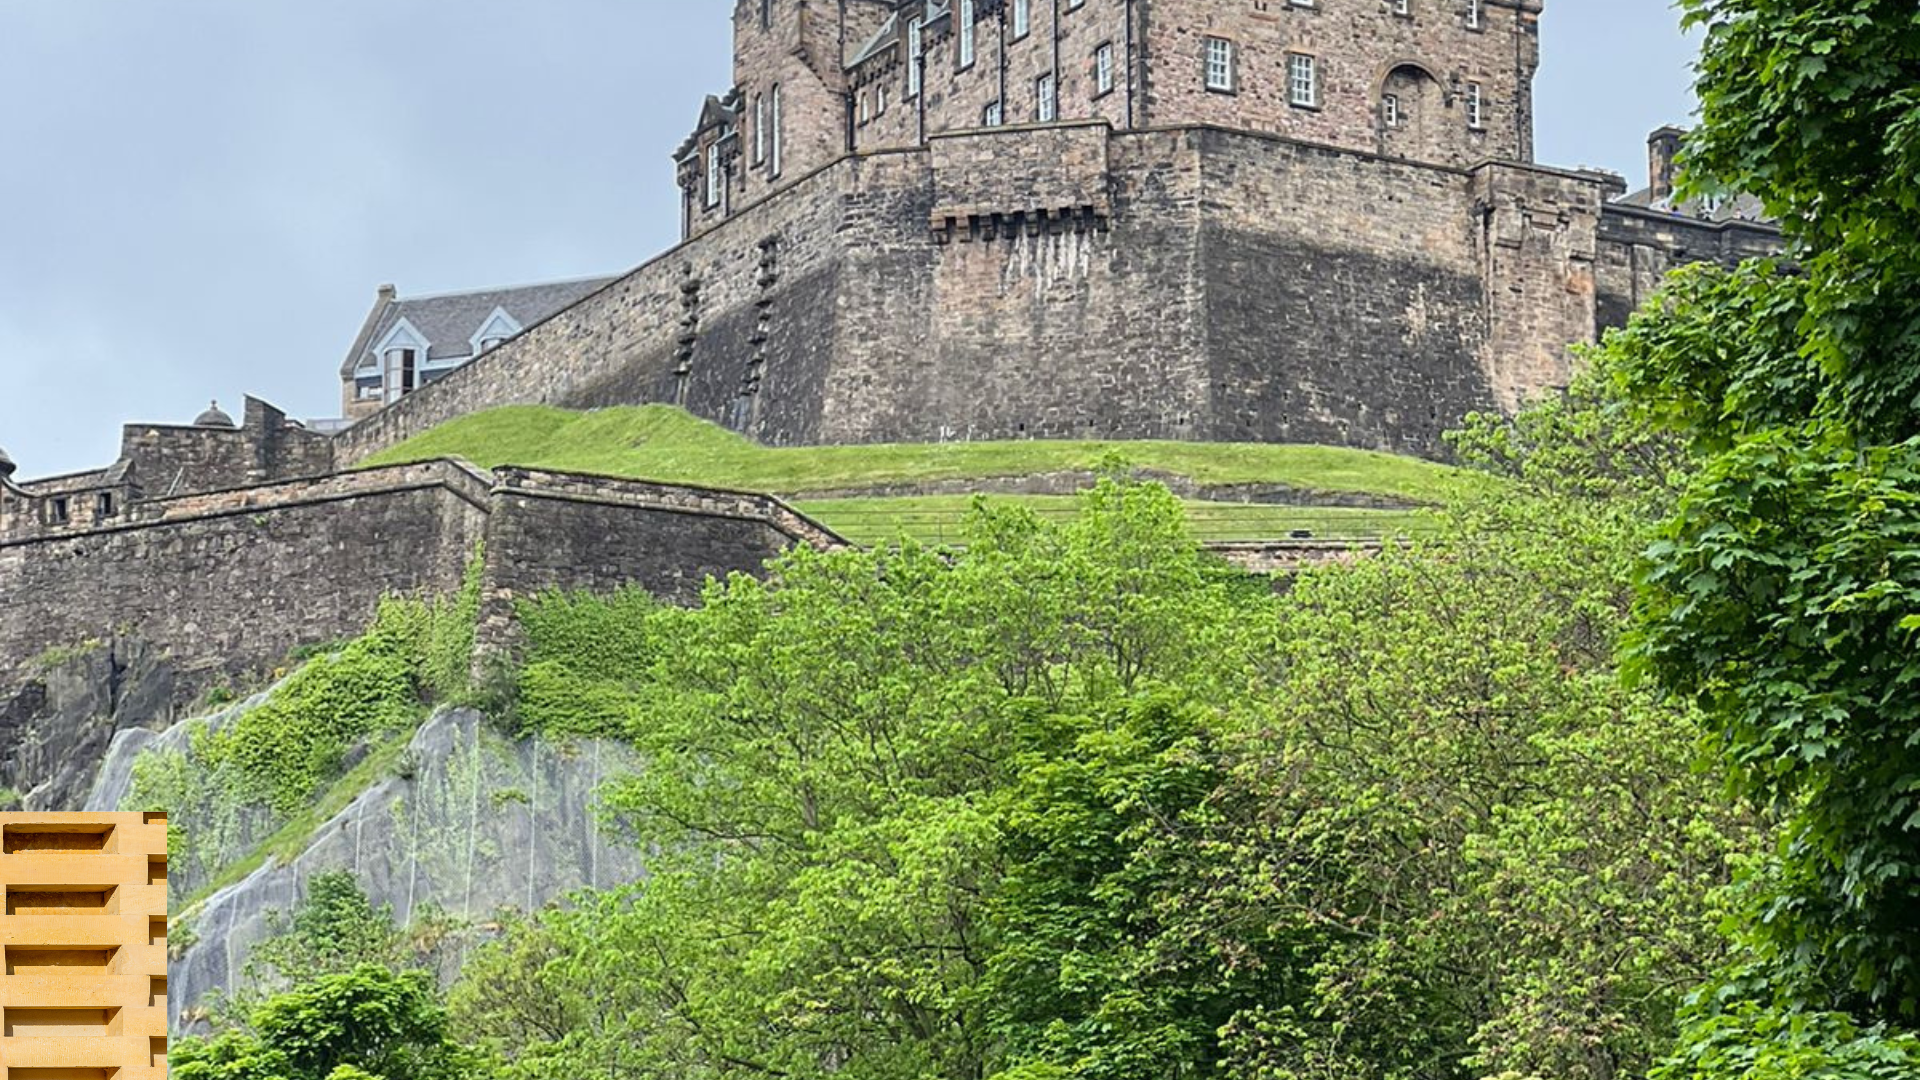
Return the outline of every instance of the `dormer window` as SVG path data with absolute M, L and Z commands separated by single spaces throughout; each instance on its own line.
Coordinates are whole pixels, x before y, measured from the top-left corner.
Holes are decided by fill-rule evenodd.
M 115 502 L 114 495 L 110 492 L 102 492 L 97 495 L 95 508 L 96 518 L 103 519 L 113 516 L 115 512 Z
M 49 505 L 49 519 L 52 524 L 66 524 L 69 520 L 69 502 L 67 497 L 62 496 L 51 499 Z
M 720 159 L 718 142 L 714 142 L 707 147 L 706 161 L 704 206 L 710 210 L 719 204 L 721 192 Z
M 413 391 L 417 384 L 418 354 L 416 349 L 402 347 L 387 350 L 387 383 L 391 396 L 396 396 Z

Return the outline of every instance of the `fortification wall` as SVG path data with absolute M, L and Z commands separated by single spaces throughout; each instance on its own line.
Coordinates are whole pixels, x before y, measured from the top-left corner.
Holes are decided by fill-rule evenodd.
M 0 542 L 0 687 L 18 682 L 36 655 L 87 640 L 131 636 L 169 649 L 182 673 L 175 685 L 180 704 L 223 675 L 234 677 L 271 667 L 298 645 L 329 640 L 364 627 L 383 593 L 452 589 L 458 582 L 465 553 L 479 536 L 484 518 L 484 483 L 456 465 L 438 462 L 144 504 L 128 522 L 78 533 Z
M 1256 133 L 1201 127 L 1120 132 L 1092 123 L 1032 129 L 1008 128 L 935 136 L 924 149 L 846 156 L 340 436 L 337 456 L 345 464 L 459 415 L 502 404 L 543 403 L 572 408 L 670 401 L 771 445 L 1073 437 L 1320 442 L 1444 457 L 1440 435 L 1470 411 L 1512 408 L 1568 381 L 1568 343 L 1593 340 L 1677 258 L 1713 257 L 1764 245 L 1772 235 L 1614 210 L 1603 177 L 1523 165 L 1435 166 Z
M 504 633 L 512 599 L 552 588 L 604 591 L 631 584 L 672 602 L 691 602 L 708 576 L 758 571 L 766 560 L 796 542 L 835 548 L 842 540 L 768 496 L 524 470 L 486 474 L 448 460 L 143 503 L 116 525 L 0 542 L 0 698 L 28 676 L 36 656 L 90 640 L 127 639 L 166 649 L 176 670 L 172 705 L 185 705 L 215 680 L 261 673 L 280 662 L 291 649 L 359 633 L 385 594 L 447 593 L 458 587 L 469 551 L 484 538 L 488 554 L 483 590 L 495 638 Z
M 759 206 L 662 255 L 487 354 L 357 424 L 337 437 L 337 456 L 343 466 L 457 416 L 502 404 L 539 403 L 579 408 L 628 403 L 673 402 L 777 444 L 802 444 L 817 438 L 821 388 L 833 343 L 838 297 L 862 286 L 840 278 L 848 206 L 866 161 L 843 161 L 765 199 Z
M 1477 225 L 1471 210 L 1470 174 L 1274 139 L 1204 129 L 1191 135 L 1202 163 L 1205 218 L 1198 255 L 1206 293 L 1204 326 L 1212 399 L 1205 439 L 1328 443 L 1443 454 L 1439 435 L 1467 412 L 1493 404 L 1484 351 L 1490 327 Z
M 1607 205 L 1599 223 L 1598 240 L 1596 318 L 1600 329 L 1623 326 L 1631 314 L 1657 289 L 1667 271 L 1689 262 L 1712 262 L 1729 265 L 1744 259 L 1779 254 L 1780 234 L 1772 227 L 1744 221 L 1713 222 L 1629 206 Z

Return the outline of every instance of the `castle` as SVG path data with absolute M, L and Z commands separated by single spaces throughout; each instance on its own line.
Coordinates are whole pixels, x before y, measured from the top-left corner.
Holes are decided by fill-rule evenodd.
M 46 686 L 7 697 L 39 652 L 80 642 L 136 640 L 170 651 L 181 668 L 176 703 L 217 677 L 267 669 L 293 647 L 352 633 L 384 592 L 451 588 L 473 546 L 485 540 L 489 625 L 530 589 L 635 584 L 684 599 L 706 573 L 751 568 L 788 544 L 839 541 L 780 503 L 760 496 L 445 462 L 347 472 L 367 456 L 457 416 L 508 403 L 586 407 L 668 401 L 771 445 L 1077 437 L 1323 443 L 1442 457 L 1442 435 L 1470 411 L 1513 408 L 1568 381 L 1570 347 L 1621 323 L 1675 264 L 1773 252 L 1779 234 L 1741 206 L 1673 206 L 1674 130 L 1654 133 L 1647 189 L 1631 196 L 1617 175 L 1534 164 L 1532 102 L 1541 0 L 736 0 L 734 86 L 708 99 L 675 159 L 684 241 L 625 275 L 539 291 L 403 301 L 385 290 L 339 372 L 350 426 L 332 434 L 251 399 L 239 424 L 215 408 L 191 425 L 129 424 L 112 467 L 24 482 L 0 453 L 0 745 L 44 715 Z
M 1443 456 L 1442 434 L 1472 410 L 1509 409 L 1568 380 L 1568 348 L 1622 322 L 1675 263 L 1770 252 L 1778 233 L 1736 213 L 1680 213 L 1668 204 L 1678 132 L 1654 134 L 1648 189 L 1631 198 L 1617 175 L 1533 164 L 1532 82 L 1538 59 L 1539 0 L 739 0 L 734 7 L 734 86 L 708 99 L 675 159 L 685 241 L 458 370 L 363 419 L 341 437 L 346 457 L 361 456 L 459 414 L 511 401 L 578 407 L 666 400 L 771 444 L 1082 437 L 1326 443 Z

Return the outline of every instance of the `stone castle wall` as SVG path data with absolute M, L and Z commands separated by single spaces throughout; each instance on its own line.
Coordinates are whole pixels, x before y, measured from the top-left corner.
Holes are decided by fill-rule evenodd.
M 1625 318 L 1616 296 L 1644 291 L 1651 265 L 1671 263 L 1676 244 L 1699 258 L 1733 253 L 1740 245 L 1687 239 L 1702 228 L 1670 215 L 1640 216 L 1605 202 L 1612 189 L 1602 176 L 1503 163 L 1456 170 L 1273 136 L 1203 127 L 1117 132 L 1100 123 L 936 135 L 926 148 L 848 156 L 779 192 L 339 436 L 338 458 L 349 463 L 447 420 L 499 404 L 540 403 L 577 408 L 664 400 L 774 445 L 1040 437 L 1080 437 L 1323 442 L 1442 456 L 1440 437 L 1469 411 L 1508 407 L 1567 382 L 1569 345 Z
M 37 656 L 90 641 L 133 640 L 167 650 L 176 669 L 172 704 L 182 707 L 214 681 L 258 675 L 282 662 L 292 649 L 360 633 L 385 594 L 449 593 L 458 587 L 468 555 L 483 539 L 488 547 L 486 594 L 502 603 L 549 588 L 604 590 L 632 584 L 673 601 L 692 600 L 707 575 L 754 570 L 795 541 L 835 547 L 839 539 L 770 497 L 520 470 L 491 475 L 447 460 L 141 503 L 125 519 L 103 528 L 0 541 L 0 697 L 31 676 Z

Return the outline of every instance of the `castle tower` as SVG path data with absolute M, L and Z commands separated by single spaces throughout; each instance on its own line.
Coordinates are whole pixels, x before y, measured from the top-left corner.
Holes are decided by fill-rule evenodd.
M 734 87 L 707 100 L 692 136 L 675 153 L 689 236 L 845 154 L 917 146 L 942 133 L 1015 125 L 1103 121 L 1118 130 L 1200 125 L 1271 134 L 1399 159 L 1464 168 L 1486 161 L 1533 161 L 1533 97 L 1541 0 L 868 0 L 736 0 Z

